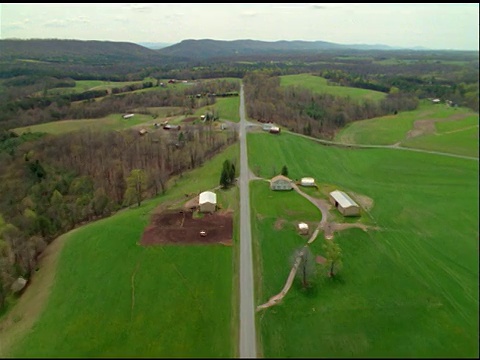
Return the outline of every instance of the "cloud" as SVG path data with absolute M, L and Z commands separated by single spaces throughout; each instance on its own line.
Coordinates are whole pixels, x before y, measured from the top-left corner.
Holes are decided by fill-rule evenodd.
M 240 13 L 241 16 L 248 17 L 254 17 L 260 15 L 260 13 L 256 11 L 250 10 L 248 11 L 244 11 Z
M 122 8 L 126 9 L 125 10 L 140 12 L 147 12 L 152 10 L 153 9 L 153 5 L 151 4 L 139 4 L 136 3 L 132 4 L 128 4 Z
M 9 24 L 4 25 L 3 27 L 4 29 L 13 30 L 23 29 L 27 27 L 25 26 L 31 21 L 28 18 L 21 21 L 13 22 Z
M 48 27 L 61 28 L 69 26 L 65 20 L 61 20 L 53 19 L 55 20 L 51 20 L 45 23 L 44 22 L 44 26 Z

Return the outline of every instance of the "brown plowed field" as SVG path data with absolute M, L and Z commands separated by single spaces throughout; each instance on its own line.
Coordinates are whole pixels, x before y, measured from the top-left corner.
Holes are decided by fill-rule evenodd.
M 173 244 L 181 245 L 186 244 L 207 244 L 220 243 L 226 245 L 231 245 L 232 241 L 233 219 L 231 212 L 204 213 L 202 217 L 193 217 L 193 212 L 178 209 L 180 210 L 168 211 L 152 215 L 151 224 L 145 228 L 140 244 L 146 246 L 150 245 Z M 199 236 L 202 230 L 206 232 L 206 237 Z

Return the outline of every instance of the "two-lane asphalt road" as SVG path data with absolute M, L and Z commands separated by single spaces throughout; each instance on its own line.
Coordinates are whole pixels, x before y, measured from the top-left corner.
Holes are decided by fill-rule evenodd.
M 239 354 L 240 358 L 256 358 L 256 339 L 254 299 L 254 287 L 251 232 L 249 192 L 249 173 L 247 153 L 246 132 L 247 122 L 245 118 L 245 109 L 243 87 L 242 83 L 240 94 L 240 128 L 239 132 L 240 146 L 240 175 L 239 179 L 240 195 L 240 315 Z

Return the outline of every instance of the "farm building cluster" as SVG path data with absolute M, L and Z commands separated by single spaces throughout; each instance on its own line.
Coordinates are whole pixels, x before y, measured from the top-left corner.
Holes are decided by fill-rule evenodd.
M 342 191 L 338 190 L 333 191 L 329 192 L 329 199 L 331 204 L 345 217 L 350 216 L 360 216 L 360 206 L 346 193 Z M 270 189 L 276 191 L 285 191 L 292 190 L 293 188 L 294 181 L 283 175 L 277 175 L 270 180 Z M 318 188 L 313 177 L 303 177 L 298 184 L 305 187 L 316 187 Z

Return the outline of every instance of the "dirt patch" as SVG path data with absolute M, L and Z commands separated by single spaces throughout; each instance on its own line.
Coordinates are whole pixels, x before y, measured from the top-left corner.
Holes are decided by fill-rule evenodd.
M 285 225 L 286 221 L 285 219 L 277 219 L 274 225 L 275 230 L 279 230 L 283 229 L 284 223 Z
M 374 202 L 375 201 L 367 196 L 363 195 L 361 195 L 353 192 L 349 192 L 352 196 L 358 203 L 361 207 L 367 211 L 369 211 L 373 208 Z
M 464 119 L 468 115 L 462 114 L 454 114 L 444 119 L 432 119 L 418 120 L 414 122 L 413 129 L 407 133 L 407 139 L 423 135 L 433 134 L 437 133 L 436 132 L 435 122 L 441 122 L 456 121 Z
M 315 259 L 316 263 L 323 264 L 327 263 L 326 262 L 326 258 L 322 257 L 324 256 L 318 255 L 317 255 Z
M 151 224 L 146 227 L 139 243 L 145 246 L 153 245 L 170 244 L 184 245 L 185 244 L 209 244 L 220 243 L 226 245 L 231 245 L 232 241 L 233 221 L 232 212 L 228 212 L 204 213 L 200 218 L 193 217 L 193 212 L 182 210 L 170 210 L 152 215 Z M 200 231 L 206 231 L 206 236 L 200 236 Z
M 431 119 L 427 119 L 429 120 L 418 120 L 414 122 L 414 128 L 407 133 L 407 139 L 423 135 L 436 133 L 435 132 L 435 120 Z
M 190 117 L 183 119 L 182 122 L 185 123 L 189 123 L 193 122 L 199 118 L 196 117 Z

